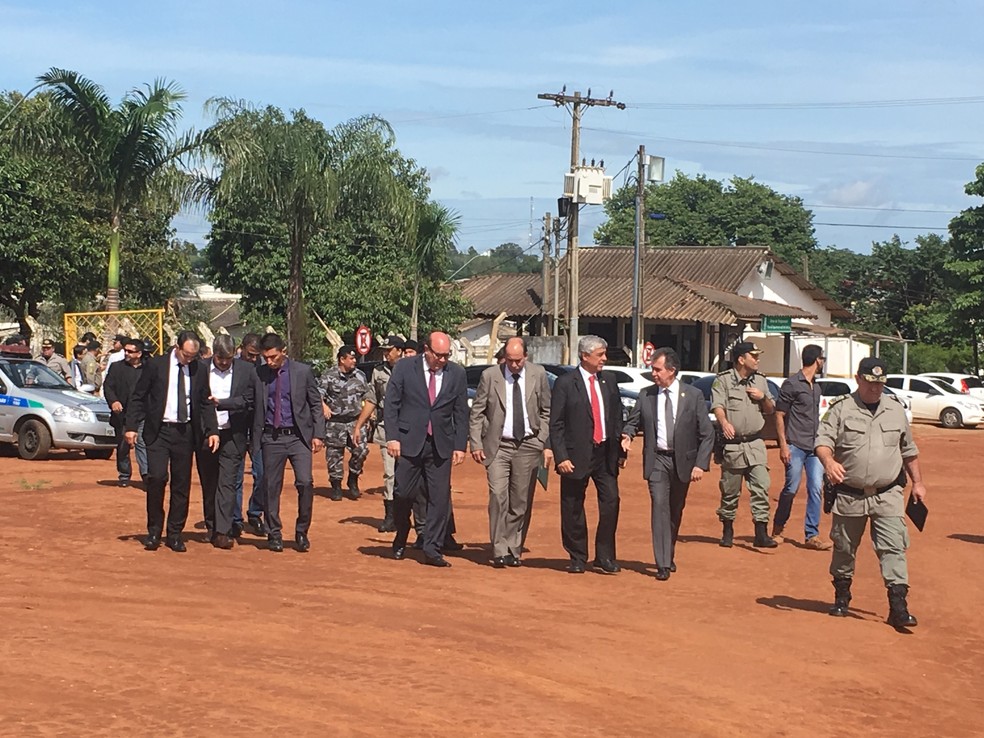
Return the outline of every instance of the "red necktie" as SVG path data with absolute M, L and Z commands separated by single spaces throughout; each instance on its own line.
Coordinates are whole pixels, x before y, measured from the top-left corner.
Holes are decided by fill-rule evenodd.
M 430 405 L 433 405 L 436 399 L 436 371 L 432 369 L 429 369 L 430 375 L 428 386 L 428 396 Z M 430 421 L 428 421 L 427 432 L 428 435 L 432 435 L 432 425 Z
M 592 418 L 594 427 L 593 436 L 593 442 L 596 444 L 601 444 L 603 440 L 603 429 L 600 400 L 597 389 L 596 382 L 596 378 L 593 374 L 589 379 L 590 386 Z

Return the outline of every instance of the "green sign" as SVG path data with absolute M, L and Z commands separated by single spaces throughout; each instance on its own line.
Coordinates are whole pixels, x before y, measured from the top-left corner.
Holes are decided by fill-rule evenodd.
M 761 331 L 767 333 L 791 333 L 791 317 L 787 316 L 771 316 L 763 315 L 761 319 Z

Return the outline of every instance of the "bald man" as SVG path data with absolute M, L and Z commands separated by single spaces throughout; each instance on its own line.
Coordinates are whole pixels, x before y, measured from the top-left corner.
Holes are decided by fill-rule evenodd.
M 468 429 L 467 381 L 464 368 L 450 361 L 451 343 L 448 335 L 434 331 L 425 342 L 423 356 L 404 359 L 396 364 L 387 387 L 384 404 L 384 423 L 388 454 L 396 459 L 394 513 L 397 530 L 393 545 L 394 558 L 404 559 L 410 524 L 410 512 L 414 501 L 419 497 L 426 501 L 426 517 L 422 546 L 426 564 L 438 567 L 451 567 L 441 552 L 447 534 L 449 517 L 451 466 L 460 464 L 465 457 Z

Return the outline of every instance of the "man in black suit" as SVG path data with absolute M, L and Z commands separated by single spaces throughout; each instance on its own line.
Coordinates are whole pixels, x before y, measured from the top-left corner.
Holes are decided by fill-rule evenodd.
M 252 440 L 254 453 L 262 453 L 266 498 L 265 511 L 269 549 L 275 552 L 283 551 L 282 528 L 280 506 L 285 465 L 289 461 L 293 470 L 298 496 L 298 512 L 295 527 L 295 549 L 303 553 L 311 549 L 308 535 L 313 509 L 313 487 L 312 454 L 324 449 L 325 420 L 318 384 L 309 365 L 289 358 L 283 340 L 278 334 L 270 333 L 261 338 L 260 345 L 265 364 L 256 368 L 258 393 L 255 403 Z
M 585 571 L 587 559 L 587 527 L 584 510 L 585 493 L 589 479 L 594 481 L 598 498 L 599 518 L 596 534 L 593 566 L 608 574 L 617 573 L 615 538 L 619 508 L 618 473 L 621 453 L 622 409 L 617 383 L 613 377 L 602 371 L 607 359 L 607 342 L 600 337 L 589 335 L 581 338 L 578 345 L 579 367 L 558 377 L 553 388 L 550 416 L 550 446 L 553 451 L 556 470 L 561 476 L 561 528 L 563 544 L 571 559 L 568 572 L 580 574 Z
M 125 436 L 126 411 L 132 395 L 144 367 L 144 345 L 141 339 L 127 339 L 123 345 L 124 360 L 115 362 L 110 366 L 103 384 L 104 397 L 112 412 L 110 423 L 114 428 L 118 436 L 117 441 L 116 463 L 120 487 L 126 487 L 130 485 L 132 474 L 132 466 L 130 456 L 130 445 Z M 134 450 L 141 480 L 147 475 L 147 453 L 140 428 L 138 426 Z
M 386 392 L 384 406 L 384 423 L 388 453 L 396 459 L 394 513 L 397 530 L 393 545 L 394 558 L 403 559 L 410 526 L 410 511 L 415 500 L 422 495 L 427 502 L 422 546 L 427 564 L 439 567 L 452 566 L 442 555 L 449 524 L 451 466 L 460 464 L 465 457 L 468 429 L 467 379 L 464 368 L 450 361 L 451 341 L 445 333 L 433 332 L 424 345 L 424 356 L 401 359 L 394 368 Z
M 671 348 L 660 348 L 653 354 L 652 367 L 654 386 L 643 390 L 623 429 L 623 441 L 630 445 L 638 429 L 643 429 L 643 476 L 648 482 L 651 498 L 651 525 L 654 554 L 657 569 L 656 580 L 666 581 L 675 569 L 675 548 L 690 483 L 698 481 L 709 468 L 714 439 L 713 427 L 708 417 L 705 400 L 701 392 L 683 384 L 676 378 L 681 364 L 677 353 Z
M 181 536 L 188 514 L 192 461 L 195 450 L 204 442 L 212 452 L 218 451 L 219 444 L 214 407 L 207 402 L 208 386 L 207 369 L 197 361 L 200 341 L 195 332 L 183 331 L 178 335 L 175 347 L 162 356 L 149 359 L 133 391 L 127 411 L 125 437 L 132 446 L 136 443 L 138 428 L 143 422 L 143 436 L 147 451 L 147 497 L 148 536 L 144 544 L 147 551 L 159 548 L 164 527 L 164 491 L 170 474 L 170 508 L 167 515 L 166 546 L 176 552 L 184 552 L 186 548 Z
M 243 462 L 253 421 L 255 397 L 259 391 L 257 374 L 251 363 L 235 358 L 235 344 L 229 335 L 219 335 L 214 339 L 211 360 L 207 362 L 209 387 L 207 399 L 215 408 L 220 445 L 217 453 L 212 453 L 206 448 L 200 448 L 196 454 L 197 467 L 202 487 L 204 517 L 209 539 L 216 548 L 230 549 L 234 546 L 237 471 Z

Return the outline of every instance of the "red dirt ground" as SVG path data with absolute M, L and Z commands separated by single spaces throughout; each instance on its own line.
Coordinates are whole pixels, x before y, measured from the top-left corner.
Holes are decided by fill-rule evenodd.
M 668 732 L 690 736 L 981 735 L 984 710 L 984 587 L 984 516 L 981 511 L 980 464 L 984 433 L 917 426 L 931 514 L 925 534 L 912 531 L 910 606 L 921 622 L 910 634 L 899 634 L 884 623 L 888 605 L 873 552 L 866 543 L 859 557 L 852 619 L 829 618 L 829 556 L 790 543 L 764 553 L 750 547 L 752 527 L 744 495 L 737 525 L 739 544 L 729 551 L 716 546 L 717 468 L 691 489 L 676 573 L 667 583 L 652 578 L 648 496 L 641 479 L 638 446 L 621 478 L 622 505 L 618 541 L 622 574 L 565 575 L 555 476 L 538 496 L 524 567 L 498 571 L 488 566 L 485 476 L 470 458 L 454 473 L 454 501 L 463 550 L 448 571 L 387 559 L 390 537 L 375 532 L 382 506 L 378 488 L 358 501 L 330 502 L 324 463 L 317 463 L 312 552 L 272 554 L 246 533 L 235 551 L 219 551 L 201 542 L 201 530 L 190 530 L 188 554 L 144 551 L 136 538 L 145 532 L 143 492 L 114 486 L 116 465 L 62 453 L 46 463 L 0 457 L 0 501 L 6 520 L 0 534 L 0 735 L 190 735 L 233 732 L 342 736 L 635 736 Z M 379 479 L 379 460 L 374 448 L 363 487 Z M 284 520 L 291 521 L 295 510 L 292 487 L 285 496 Z M 798 498 L 789 530 L 800 529 L 804 501 Z M 189 526 L 201 517 L 197 488 Z M 782 478 L 773 473 L 773 500 Z

